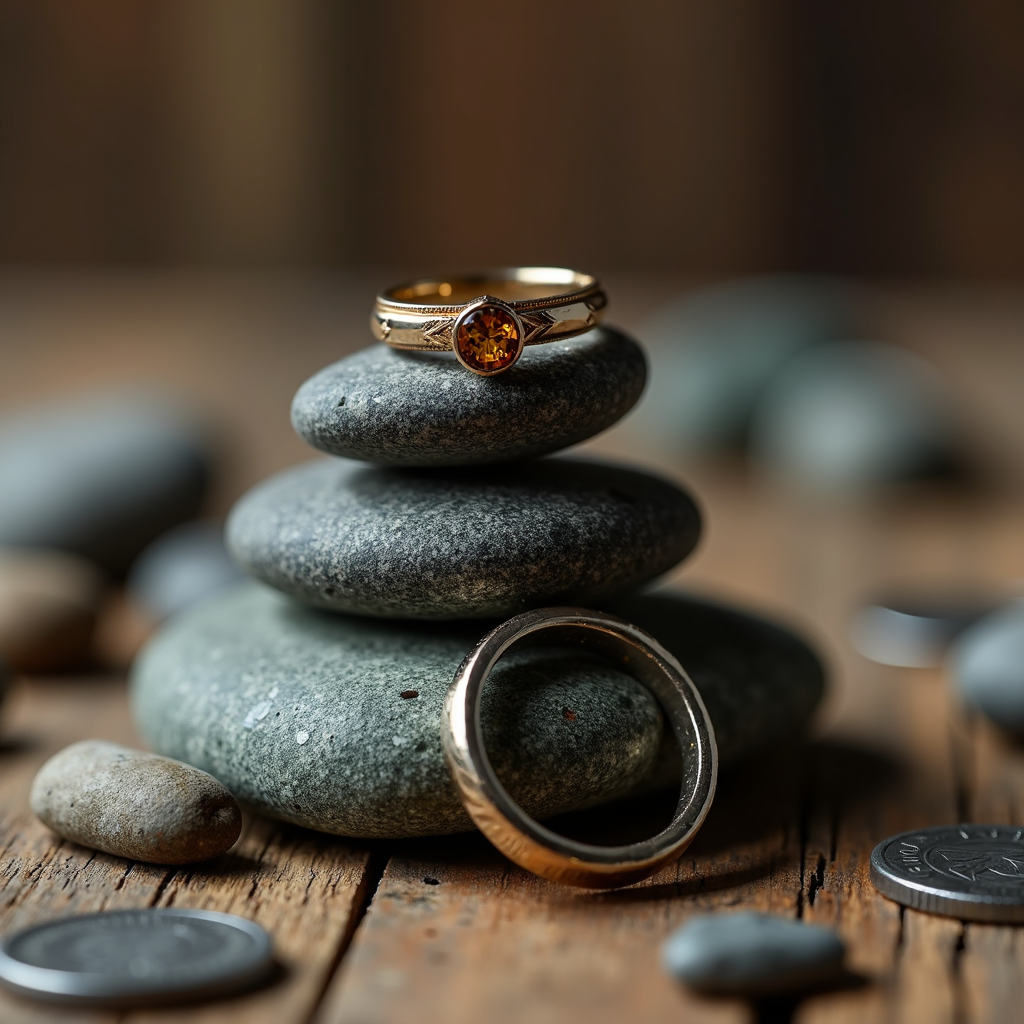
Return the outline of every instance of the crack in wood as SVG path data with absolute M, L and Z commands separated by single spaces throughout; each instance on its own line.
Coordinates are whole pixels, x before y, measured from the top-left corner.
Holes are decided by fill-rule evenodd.
M 815 870 L 810 878 L 807 889 L 807 900 L 809 905 L 813 907 L 817 892 L 825 887 L 824 878 L 826 863 L 824 856 L 819 854 L 817 860 Z
M 306 1019 L 306 1024 L 312 1024 L 343 961 L 380 888 L 389 860 L 388 855 L 375 851 L 369 851 L 361 879 L 353 897 L 351 911 L 333 956 Z
M 168 886 L 178 873 L 176 868 L 166 872 L 164 876 L 158 884 L 148 904 L 149 907 L 156 907 L 159 903 Z
M 963 960 L 966 947 L 967 924 L 962 922 L 960 930 L 952 949 L 950 960 L 950 969 L 952 1000 L 952 1024 L 964 1024 L 968 1020 L 966 987 L 963 972 Z
M 117 881 L 114 886 L 114 891 L 120 891 L 123 887 L 129 876 L 137 865 L 135 861 L 130 862 L 125 870 Z

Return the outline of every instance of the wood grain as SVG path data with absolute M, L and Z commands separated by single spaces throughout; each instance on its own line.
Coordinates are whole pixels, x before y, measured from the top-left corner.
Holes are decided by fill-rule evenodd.
M 477 836 L 402 843 L 364 843 L 333 838 L 251 817 L 235 850 L 215 862 L 176 872 L 130 863 L 59 842 L 30 816 L 25 802 L 31 777 L 44 758 L 72 740 L 90 736 L 135 743 L 118 674 L 19 680 L 0 717 L 0 934 L 58 914 L 117 907 L 194 906 L 237 912 L 263 923 L 274 935 L 282 970 L 274 984 L 252 995 L 192 1008 L 113 1015 L 59 1011 L 0 994 L 0 1021 L 204 1021 L 457 1024 L 464 1022 L 781 1021 L 833 1024 L 866 1020 L 976 1024 L 1024 1020 L 1024 931 L 905 912 L 873 891 L 867 859 L 876 842 L 898 830 L 959 820 L 1021 822 L 1024 817 L 1024 751 L 952 699 L 943 672 L 886 668 L 860 659 L 846 639 L 851 615 L 862 602 L 888 590 L 1007 592 L 1010 581 L 1024 576 L 1024 498 L 1015 491 L 932 485 L 898 490 L 871 500 L 821 503 L 771 486 L 734 464 L 658 464 L 615 430 L 587 448 L 643 462 L 690 485 L 703 504 L 708 538 L 671 583 L 731 600 L 790 622 L 813 640 L 829 662 L 832 685 L 810 743 L 774 753 L 724 774 L 708 823 L 678 865 L 633 888 L 603 895 L 563 889 L 514 869 Z M 27 349 L 1 345 L 0 398 L 69 390 L 77 380 L 150 373 L 167 378 L 212 408 L 227 388 L 221 411 L 241 451 L 215 500 L 220 508 L 253 479 L 303 454 L 287 429 L 287 396 L 302 377 L 352 343 L 348 326 L 364 319 L 355 277 L 332 292 L 296 285 L 176 283 L 152 289 L 153 306 L 112 285 L 54 303 L 47 289 L 15 297 L 21 332 L 38 343 Z M 848 946 L 848 984 L 789 1002 L 762 1004 L 699 998 L 672 982 L 659 968 L 659 946 L 672 929 L 697 912 L 731 913 L 748 907 L 836 928 Z M 665 807 L 653 798 L 561 819 L 557 826 L 598 840 L 656 828 Z M 980 386 L 962 355 L 954 365 L 965 395 L 982 393 L 1004 417 L 1015 378 L 992 370 L 1001 348 L 992 344 Z M 121 660 L 141 635 L 121 610 L 108 617 L 105 649 Z M 636 317 L 670 285 L 648 282 L 621 305 Z M 929 323 L 926 297 L 911 295 L 891 324 Z M 305 341 L 292 342 L 296 311 L 301 312 Z M 950 367 L 955 353 L 946 339 L 940 352 Z
M 11 696 L 4 727 L 3 770 L 0 774 L 0 934 L 61 915 L 140 907 L 192 907 L 237 913 L 261 923 L 273 933 L 279 966 L 277 983 L 250 996 L 174 1012 L 159 1011 L 160 1021 L 300 1021 L 317 1001 L 347 944 L 371 886 L 373 853 L 351 843 L 248 816 L 238 845 L 228 854 L 201 865 L 175 869 L 130 862 L 60 841 L 32 816 L 26 804 L 31 777 L 45 758 L 67 743 L 85 735 L 138 744 L 128 719 L 123 679 L 24 681 Z M 0 992 L 0 1020 L 7 1022 L 151 1020 L 152 1013 L 108 1015 L 38 1006 Z

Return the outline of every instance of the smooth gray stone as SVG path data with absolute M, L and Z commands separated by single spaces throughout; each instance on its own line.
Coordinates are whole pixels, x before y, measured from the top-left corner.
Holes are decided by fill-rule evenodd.
M 471 827 L 447 775 L 439 740 L 443 697 L 459 665 L 489 625 L 390 623 L 310 611 L 257 584 L 242 584 L 181 615 L 152 640 L 133 672 L 133 708 L 139 730 L 154 750 L 190 762 L 222 779 L 236 795 L 272 815 L 326 831 L 375 837 L 444 833 Z M 531 814 L 545 816 L 673 783 L 679 778 L 679 754 L 651 696 L 629 677 L 602 664 L 538 649 L 500 663 L 485 691 L 483 718 L 489 753 L 507 787 Z M 803 730 L 823 691 L 823 670 L 814 655 L 791 634 L 762 620 L 692 598 L 663 594 L 624 600 L 614 611 L 652 632 L 681 660 L 701 692 L 715 728 L 723 765 Z
M 779 742 L 796 740 L 804 732 L 825 691 L 825 673 L 819 658 L 801 639 L 777 624 L 732 608 L 684 594 L 665 591 L 647 595 L 638 595 L 607 603 L 607 609 L 645 629 L 676 656 L 699 690 L 714 725 L 721 765 L 730 765 Z M 679 775 L 678 750 L 667 732 L 660 763 L 651 777 L 659 782 L 674 781 Z
M 694 989 L 707 993 L 758 996 L 779 995 L 820 985 L 842 977 L 844 948 L 838 936 L 831 930 L 769 915 L 745 912 L 695 916 L 671 935 L 662 946 L 662 960 L 665 970 Z
M 1017 601 L 985 617 L 963 632 L 950 651 L 948 662 L 954 686 L 966 700 L 977 707 L 989 718 L 1013 734 L 1024 737 L 1024 601 Z
M 292 405 L 292 424 L 299 435 L 314 447 L 331 454 L 387 465 L 415 467 L 477 464 L 532 457 L 570 446 L 601 432 L 622 418 L 639 400 L 647 377 L 643 350 L 625 334 L 610 328 L 599 328 L 578 338 L 526 348 L 513 369 L 489 379 L 469 372 L 450 353 L 402 352 L 380 343 L 321 370 L 299 388 Z
M 160 620 L 243 578 L 243 573 L 228 553 L 223 537 L 223 526 L 220 522 L 202 520 L 186 523 L 164 534 L 146 549 L 133 565 L 127 581 L 128 588 L 133 597 L 152 618 Z
M 136 724 L 150 748 L 211 772 L 240 799 L 273 816 L 327 832 L 357 836 L 393 837 L 449 833 L 472 828 L 448 775 L 441 744 L 440 722 L 444 698 L 457 668 L 488 627 L 468 625 L 392 623 L 328 614 L 302 607 L 263 586 L 246 581 L 171 620 L 142 653 L 133 670 L 132 701 Z M 662 716 L 654 699 L 636 681 L 599 661 L 537 649 L 512 656 L 498 664 L 485 690 L 482 712 L 489 757 L 511 794 L 530 814 L 542 817 L 616 798 L 632 788 L 652 765 L 662 737 Z
M 229 549 L 248 573 L 309 604 L 337 611 L 377 616 L 434 619 L 504 617 L 529 608 L 562 603 L 591 604 L 612 593 L 628 591 L 668 570 L 688 555 L 698 540 L 701 520 L 691 498 L 668 481 L 610 465 L 559 458 L 486 469 L 406 470 L 370 467 L 342 460 L 320 460 L 285 471 L 256 487 L 237 503 L 226 524 Z
M 173 526 L 196 515 L 204 498 L 209 470 L 206 442 L 187 412 L 159 396 L 116 394 L 94 396 L 38 406 L 0 419 L 0 545 L 63 549 L 82 555 L 119 574 L 152 539 Z
M 805 348 L 821 342 L 859 335 L 855 302 L 848 288 L 839 281 L 811 276 L 781 275 L 740 279 L 684 293 L 653 313 L 639 333 L 647 349 L 651 371 L 646 397 L 625 429 L 635 437 L 668 453 L 739 446 L 745 442 L 757 398 L 786 361 Z
M 820 345 L 797 356 L 783 368 L 761 396 L 753 417 L 750 446 L 754 457 L 767 468 L 813 490 L 843 492 L 922 475 L 950 462 L 952 434 L 941 377 L 927 361 L 905 349 L 876 342 L 847 341 Z

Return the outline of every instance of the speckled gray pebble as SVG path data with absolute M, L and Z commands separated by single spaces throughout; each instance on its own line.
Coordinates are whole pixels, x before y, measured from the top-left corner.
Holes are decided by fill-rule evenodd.
M 292 403 L 292 424 L 311 446 L 336 455 L 388 465 L 413 467 L 476 464 L 517 459 L 549 453 L 587 439 L 614 424 L 636 404 L 645 386 L 646 366 L 642 351 L 629 337 L 611 328 L 599 328 L 579 338 L 527 348 L 512 370 L 490 379 L 469 372 L 449 353 L 400 352 L 382 344 L 363 350 L 320 371 L 301 386 Z
M 1024 601 L 1017 601 L 983 618 L 961 634 L 950 651 L 948 662 L 953 683 L 962 696 L 999 725 L 1018 736 L 1024 737 Z
M 183 615 L 154 639 L 133 672 L 133 707 L 138 728 L 154 748 L 214 772 L 238 795 L 266 812 L 325 831 L 374 836 L 444 833 L 471 827 L 448 778 L 439 739 L 443 697 L 459 664 L 488 626 L 429 626 L 369 621 L 305 609 L 256 584 L 244 584 Z M 648 789 L 673 782 L 679 758 L 651 697 L 630 678 L 597 662 L 582 666 L 537 650 L 499 664 L 485 692 L 484 721 L 490 755 L 514 796 L 538 817 L 614 798 L 632 788 Z M 723 765 L 803 730 L 823 691 L 823 670 L 814 655 L 791 634 L 765 621 L 694 599 L 668 594 L 624 600 L 615 610 L 653 632 L 680 658 L 702 693 L 716 730 Z
M 123 573 L 138 553 L 157 535 L 196 514 L 204 497 L 209 469 L 206 441 L 190 413 L 162 396 L 122 393 L 64 400 L 0 418 L 0 544 L 63 549 L 96 561 L 112 572 Z
M 391 623 L 330 614 L 301 607 L 260 584 L 246 581 L 171 620 L 142 653 L 133 670 L 132 709 L 141 734 L 152 748 L 202 767 L 224 781 L 239 798 L 276 817 L 335 834 L 387 837 L 450 833 L 471 827 L 448 775 L 441 744 L 440 722 L 444 698 L 458 665 L 488 627 Z M 498 664 L 485 691 L 482 713 L 489 756 L 511 793 L 531 815 L 545 816 L 611 799 L 629 790 L 652 765 L 662 736 L 662 717 L 654 700 L 637 682 L 600 662 L 535 650 L 512 656 Z
M 780 995 L 822 985 L 842 977 L 844 948 L 838 936 L 832 931 L 793 920 L 755 913 L 744 912 L 696 916 L 667 938 L 662 950 L 662 960 L 665 970 L 694 989 L 710 994 L 760 996 Z
M 385 617 L 443 619 L 507 616 L 531 607 L 567 603 L 592 604 L 606 595 L 635 588 L 677 564 L 695 547 L 701 525 L 694 502 L 681 490 L 663 479 L 604 464 L 560 457 L 487 469 L 405 470 L 366 466 L 345 460 L 317 460 L 279 474 L 250 491 L 234 508 L 227 523 L 228 548 L 250 574 L 305 602 L 337 611 Z
M 104 741 L 88 740 L 74 743 L 49 759 L 36 774 L 30 797 L 32 810 L 44 823 L 67 840 L 128 859 L 161 864 L 182 864 L 205 860 L 229 850 L 241 833 L 240 809 L 230 792 L 216 778 L 185 763 Z

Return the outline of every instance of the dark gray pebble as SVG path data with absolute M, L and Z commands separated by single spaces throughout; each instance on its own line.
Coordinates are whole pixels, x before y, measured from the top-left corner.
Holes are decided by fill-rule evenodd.
M 776 375 L 758 401 L 751 428 L 751 453 L 766 467 L 814 490 L 845 491 L 927 474 L 952 465 L 952 432 L 942 381 L 937 371 L 921 357 L 901 347 L 866 341 L 844 341 L 818 345 L 793 358 Z
M 699 539 L 700 519 L 691 497 L 665 480 L 610 465 L 559 458 L 486 469 L 396 470 L 337 460 L 315 461 L 278 474 L 245 495 L 231 512 L 227 527 L 228 547 L 248 573 L 305 602 L 337 611 L 378 616 L 439 619 L 506 616 L 533 607 L 563 603 L 591 604 L 610 594 L 635 588 L 671 568 L 688 555 Z
M 693 917 L 666 940 L 662 950 L 662 960 L 665 970 L 692 988 L 709 994 L 759 996 L 779 995 L 819 986 L 842 976 L 844 947 L 838 936 L 830 930 L 764 914 L 744 912 Z
M 243 578 L 243 573 L 229 554 L 224 542 L 222 524 L 214 521 L 194 521 L 175 528 L 159 538 L 145 550 L 132 567 L 127 583 L 132 596 L 152 618 L 160 620 Z
M 950 651 L 949 660 L 950 674 L 955 686 L 963 697 L 999 725 L 1018 736 L 1024 737 L 1024 601 L 1018 601 L 985 617 L 962 633 Z
M 837 281 L 809 276 L 780 275 L 747 278 L 686 292 L 655 312 L 643 327 L 640 337 L 648 348 L 651 372 L 647 395 L 627 429 L 664 451 L 738 446 L 745 441 L 756 402 L 769 381 L 794 354 L 816 343 L 858 335 L 854 297 Z
M 0 545 L 64 549 L 96 561 L 112 572 L 121 573 L 150 541 L 174 525 L 196 515 L 204 497 L 209 468 L 206 443 L 189 414 L 169 401 L 153 396 L 114 394 L 41 405 L 0 419 Z
M 316 448 L 335 455 L 393 466 L 444 466 L 505 461 L 549 453 L 587 439 L 614 424 L 636 404 L 645 386 L 646 366 L 642 351 L 629 337 L 611 328 L 600 328 L 573 340 L 529 347 L 509 372 L 488 379 L 469 372 L 451 354 L 402 352 L 380 343 L 321 370 L 300 387 L 292 404 L 292 423 L 299 435 Z
M 461 661 L 487 629 L 483 626 L 397 624 L 329 614 L 305 608 L 261 585 L 247 581 L 172 619 L 142 653 L 133 671 L 133 711 L 138 728 L 152 749 L 195 765 L 217 776 L 240 798 L 268 814 L 323 831 L 345 835 L 391 837 L 449 833 L 472 828 L 449 777 L 442 750 L 440 725 L 444 696 Z M 532 815 L 546 816 L 616 798 L 632 788 L 653 764 L 662 738 L 662 716 L 653 698 L 637 682 L 599 661 L 539 649 L 511 656 L 497 666 L 485 690 L 482 713 L 489 756 L 513 797 Z
M 825 691 L 825 671 L 819 659 L 807 644 L 783 627 L 759 617 L 689 595 L 666 591 L 612 601 L 607 609 L 647 630 L 676 656 L 698 688 L 714 725 L 721 764 L 728 765 L 780 742 L 794 740 L 804 732 Z M 667 735 L 665 751 L 676 765 L 679 758 L 674 741 Z M 660 771 L 675 779 L 679 769 L 663 763 Z

